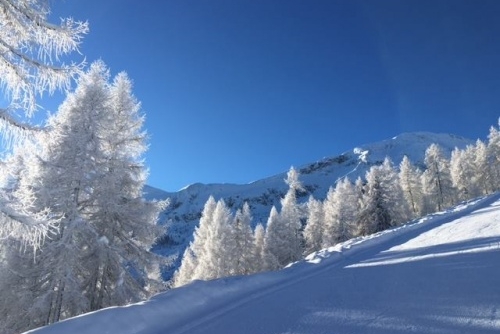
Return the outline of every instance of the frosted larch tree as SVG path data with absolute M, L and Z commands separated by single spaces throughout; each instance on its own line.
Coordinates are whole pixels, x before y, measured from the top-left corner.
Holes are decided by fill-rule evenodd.
M 436 144 L 431 144 L 425 153 L 424 164 L 425 162 L 426 169 L 422 175 L 422 179 L 424 198 L 424 213 L 429 213 L 441 210 L 454 203 L 454 189 L 453 187 L 450 173 L 449 162 L 444 155 L 441 148 Z
M 266 232 L 266 252 L 271 254 L 270 258 L 276 260 L 275 265 L 271 265 L 271 269 L 275 269 L 283 267 L 290 263 L 298 260 L 302 258 L 303 246 L 303 242 L 301 230 L 302 226 L 301 221 L 301 214 L 297 203 L 296 192 L 302 188 L 299 178 L 298 172 L 293 167 L 288 171 L 286 182 L 290 187 L 286 194 L 281 200 L 281 211 L 279 215 L 274 207 L 271 211 Z
M 194 271 L 193 278 L 197 279 L 208 280 L 222 277 L 226 277 L 234 274 L 235 263 L 233 254 L 236 250 L 236 245 L 234 241 L 234 236 L 231 224 L 232 216 L 225 202 L 222 199 L 218 201 L 208 226 L 210 238 L 205 243 L 203 256 L 197 257 L 198 263 Z
M 61 216 L 58 230 L 52 232 L 41 247 L 28 279 L 35 282 L 39 287 L 33 291 L 33 303 L 39 307 L 23 307 L 31 319 L 40 319 L 41 325 L 48 324 L 98 308 L 141 300 L 151 293 L 152 274 L 157 276 L 157 271 L 148 271 L 156 258 L 148 251 L 160 232 L 156 227 L 156 219 L 162 203 L 148 202 L 142 199 L 141 190 L 144 184 L 144 171 L 139 159 L 143 151 L 137 149 L 137 145 L 145 145 L 136 129 L 135 109 L 119 114 L 113 97 L 123 90 L 118 83 L 114 86 L 108 84 L 109 72 L 101 61 L 92 65 L 89 71 L 80 77 L 75 92 L 70 94 L 54 116 L 49 121 L 49 132 L 43 142 L 44 149 L 25 169 L 12 196 L 20 203 L 30 202 L 33 214 L 46 207 Z M 110 146 L 109 136 L 121 138 L 120 144 L 111 150 L 105 148 Z M 114 127 L 129 122 L 130 131 L 119 135 L 120 128 Z M 120 153 L 115 156 L 115 148 Z
M 323 209 L 321 201 L 317 200 L 310 196 L 307 205 L 307 215 L 306 225 L 303 232 L 305 243 L 305 255 L 321 249 L 323 242 L 323 222 L 324 218 Z
M 232 255 L 236 258 L 234 260 L 235 266 L 234 271 L 234 275 L 243 275 L 252 273 L 254 264 L 256 262 L 255 257 L 255 247 L 254 236 L 251 227 L 252 218 L 249 205 L 245 202 L 242 209 L 238 210 L 235 215 L 232 225 L 234 242 L 236 248 L 234 253 L 228 255 Z
M 266 231 L 263 225 L 260 223 L 255 227 L 254 234 L 254 261 L 252 269 L 254 273 L 259 272 L 265 270 L 264 252 L 265 238 Z
M 471 145 L 467 145 L 467 147 L 463 149 L 455 148 L 452 152 L 450 162 L 450 174 L 453 186 L 456 188 L 457 194 L 459 200 L 465 200 L 476 197 L 480 195 L 479 185 L 477 179 L 478 174 L 476 174 L 475 161 L 476 153 L 475 146 Z
M 488 161 L 490 165 L 491 175 L 491 181 L 495 191 L 500 190 L 500 131 L 496 128 L 492 126 L 489 133 L 488 138 L 487 150 L 488 154 Z M 499 120 L 499 128 L 500 126 L 500 118 Z
M 214 198 L 210 196 L 204 206 L 199 224 L 194 231 L 193 240 L 185 251 L 179 268 L 174 275 L 173 280 L 173 286 L 178 287 L 186 284 L 199 277 L 195 277 L 195 270 L 199 263 L 199 259 L 204 257 L 207 252 L 209 251 L 208 246 L 210 238 L 212 238 L 211 231 L 211 225 L 213 220 L 213 216 L 217 203 Z
M 412 217 L 419 217 L 422 213 L 423 198 L 422 195 L 421 172 L 412 164 L 409 158 L 405 155 L 402 160 L 399 167 L 399 183 L 412 214 Z
M 347 177 L 338 181 L 334 189 L 330 189 L 323 203 L 324 211 L 324 216 L 323 247 L 329 247 L 341 242 L 348 240 L 354 236 L 354 226 L 360 207 L 359 198 L 360 194 Z
M 70 18 L 64 19 L 58 24 L 47 22 L 50 11 L 49 2 L 45 0 L 5 0 L 0 2 L 0 83 L 9 104 L 5 106 L 0 106 L 0 129 L 6 136 L 11 136 L 17 132 L 31 128 L 27 124 L 18 122 L 12 115 L 15 110 L 21 109 L 26 116 L 30 117 L 37 108 L 37 98 L 45 92 L 52 93 L 56 90 L 63 89 L 69 89 L 71 80 L 77 76 L 82 70 L 84 63 L 65 63 L 62 58 L 78 51 L 82 39 L 89 29 L 86 22 L 75 21 Z
M 381 166 L 372 166 L 366 175 L 366 179 L 367 183 L 365 188 L 364 201 L 363 199 L 364 206 L 358 219 L 359 234 L 364 235 L 378 232 L 403 223 L 408 217 L 408 207 L 398 180 L 398 176 L 389 158 L 386 158 Z

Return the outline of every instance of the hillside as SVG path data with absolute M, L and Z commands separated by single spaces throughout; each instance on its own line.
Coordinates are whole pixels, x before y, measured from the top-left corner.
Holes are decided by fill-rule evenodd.
M 362 238 L 357 238 L 313 254 L 281 271 L 203 282 L 199 281 L 158 295 L 146 302 L 127 306 L 110 308 L 64 321 L 51 326 L 30 332 L 38 334 L 89 333 L 153 334 L 160 333 L 178 334 L 261 333 L 358 333 L 362 334 L 421 333 L 498 333 L 500 329 L 500 317 L 498 313 L 500 261 L 500 193 L 492 196 L 460 205 L 447 211 L 428 216 L 404 226 Z
M 223 198 L 228 205 L 234 210 L 240 208 L 245 201 L 249 203 L 255 223 L 261 222 L 266 223 L 272 205 L 280 207 L 280 199 L 286 192 L 288 187 L 284 182 L 287 170 L 279 174 L 247 184 L 203 184 L 199 183 L 188 186 L 177 192 L 170 193 L 151 187 L 145 189 L 147 199 L 159 199 L 170 198 L 171 204 L 162 214 L 159 222 L 167 227 L 167 236 L 154 248 L 155 252 L 168 256 L 173 256 L 173 266 L 164 270 L 164 278 L 169 279 L 179 264 L 180 257 L 191 239 L 195 227 L 198 223 L 204 205 L 210 195 L 218 199 Z M 425 150 L 433 143 L 440 145 L 445 153 L 450 155 L 452 150 L 456 147 L 462 148 L 474 141 L 453 135 L 422 132 L 415 133 L 405 133 L 393 138 L 370 144 L 362 145 L 340 155 L 326 158 L 303 166 L 295 166 L 301 174 L 300 178 L 306 190 L 299 195 L 299 200 L 304 201 L 311 195 L 318 199 L 324 199 L 330 186 L 334 185 L 337 180 L 346 176 L 353 180 L 360 176 L 364 177 L 365 173 L 371 166 L 381 164 L 386 156 L 390 157 L 395 165 L 399 165 L 404 155 L 408 156 L 415 165 L 423 166 Z

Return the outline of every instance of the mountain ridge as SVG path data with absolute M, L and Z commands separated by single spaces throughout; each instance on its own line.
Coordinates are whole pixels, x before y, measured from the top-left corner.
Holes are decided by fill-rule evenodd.
M 247 184 L 215 183 L 210 184 L 196 183 L 187 186 L 176 192 L 167 192 L 157 188 L 146 186 L 144 190 L 146 199 L 170 199 L 170 205 L 160 214 L 159 223 L 167 228 L 166 236 L 157 243 L 153 250 L 158 253 L 173 258 L 173 266 L 164 270 L 164 278 L 169 279 L 178 266 L 184 250 L 192 239 L 193 232 L 199 221 L 203 207 L 210 195 L 217 200 L 222 198 L 233 211 L 242 207 L 245 202 L 249 204 L 253 217 L 253 225 L 266 222 L 272 206 L 280 207 L 280 200 L 287 191 L 287 186 L 284 181 L 286 177 L 286 171 L 279 173 Z M 444 153 L 449 157 L 454 147 L 463 148 L 475 141 L 452 134 L 439 134 L 428 132 L 403 133 L 391 138 L 368 144 L 360 145 L 350 150 L 336 156 L 328 157 L 297 167 L 304 190 L 298 194 L 298 200 L 303 203 L 311 195 L 318 199 L 324 199 L 329 188 L 335 184 L 340 178 L 348 177 L 353 181 L 359 177 L 363 177 L 370 167 L 381 164 L 386 157 L 390 158 L 396 167 L 406 154 L 415 165 L 423 168 L 425 151 L 432 143 L 437 144 L 442 148 Z

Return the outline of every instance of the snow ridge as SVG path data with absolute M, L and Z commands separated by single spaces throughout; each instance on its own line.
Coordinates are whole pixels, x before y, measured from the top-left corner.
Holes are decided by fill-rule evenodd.
M 500 331 L 500 317 L 497 313 L 496 306 L 500 297 L 497 279 L 500 269 L 497 264 L 500 256 L 500 193 L 465 203 L 444 212 L 437 213 L 414 221 L 406 225 L 365 237 L 357 238 L 315 253 L 283 270 L 242 277 L 225 278 L 207 282 L 197 281 L 180 288 L 159 294 L 148 301 L 123 307 L 114 307 L 81 316 L 30 332 L 44 334 L 75 333 L 135 333 L 150 334 L 162 332 L 178 334 L 187 333 L 193 334 L 238 333 L 323 333 L 335 328 L 340 332 L 358 333 L 459 332 L 494 333 Z

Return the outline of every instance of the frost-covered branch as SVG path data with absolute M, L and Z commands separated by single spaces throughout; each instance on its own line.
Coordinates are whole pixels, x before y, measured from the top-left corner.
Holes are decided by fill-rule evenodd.
M 82 71 L 86 61 L 65 63 L 61 59 L 75 52 L 79 52 L 79 47 L 83 37 L 88 31 L 88 24 L 70 19 L 62 19 L 59 25 L 47 22 L 47 17 L 50 12 L 47 0 L 0 0 L 0 87 L 8 101 L 8 106 L 1 111 L 5 116 L 0 115 L 5 129 L 14 132 L 7 135 L 19 134 L 19 129 L 26 130 L 30 126 L 12 121 L 11 110 L 21 109 L 26 116 L 31 117 L 38 107 L 37 100 L 45 91 L 51 94 L 58 90 L 68 90 L 71 83 Z

